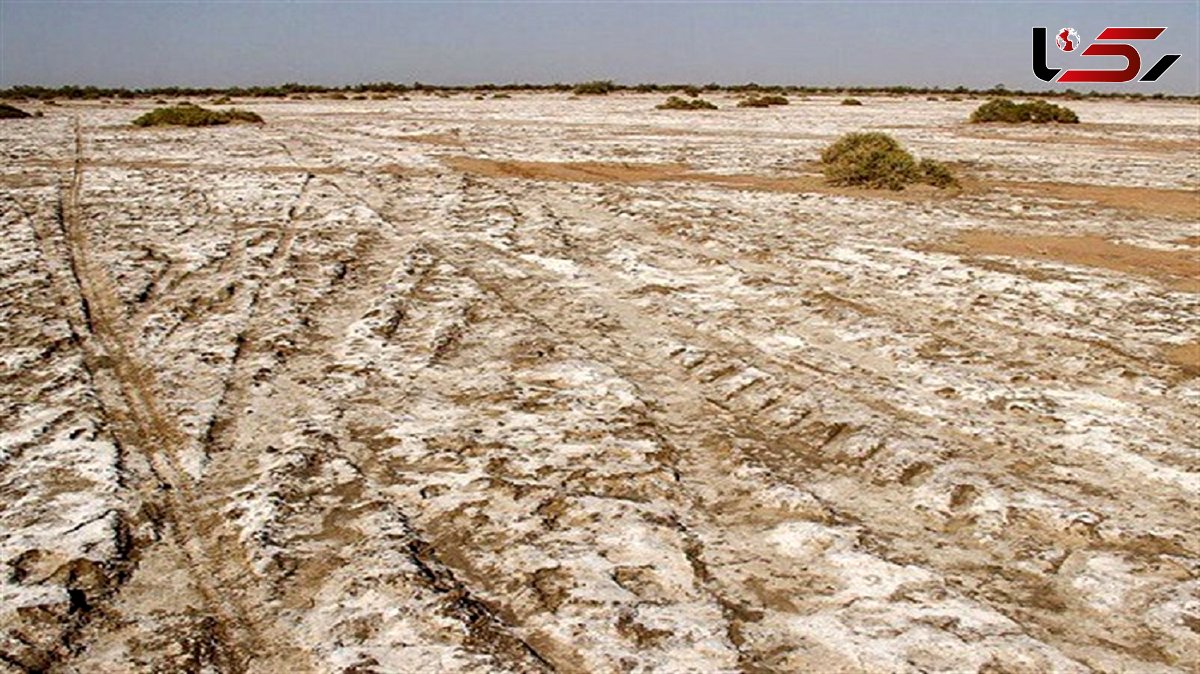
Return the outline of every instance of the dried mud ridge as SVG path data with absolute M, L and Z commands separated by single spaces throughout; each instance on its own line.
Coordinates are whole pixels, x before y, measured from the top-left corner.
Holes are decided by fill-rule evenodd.
M 278 104 L 268 126 L 142 134 L 110 120 L 129 111 L 69 106 L 0 140 L 5 153 L 0 331 L 0 671 L 91 672 L 1186 672 L 1200 667 L 1200 570 L 1196 415 L 1200 408 L 1200 299 L 1192 181 L 1174 149 L 1198 141 L 1187 107 L 1094 104 L 1146 144 L 1077 141 L 1089 157 L 1060 163 L 1044 138 L 964 138 L 949 121 L 920 126 L 930 106 L 860 112 L 950 159 L 1011 151 L 1030 164 L 1017 175 L 983 174 L 960 193 L 855 194 L 780 169 L 853 121 L 834 102 L 806 101 L 782 112 L 693 123 L 671 113 L 646 117 L 636 97 L 579 102 L 579 118 L 561 124 L 560 101 L 546 95 L 511 105 L 437 100 L 363 115 L 353 103 Z M 1157 171 L 1154 186 L 1104 183 L 1099 159 Z M 1036 169 L 1045 189 L 1017 188 Z

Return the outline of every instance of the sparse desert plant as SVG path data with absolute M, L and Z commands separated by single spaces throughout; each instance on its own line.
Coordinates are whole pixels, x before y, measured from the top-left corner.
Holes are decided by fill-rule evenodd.
M 787 97 L 782 95 L 764 95 L 760 96 L 752 96 L 742 100 L 738 103 L 738 107 L 745 107 L 762 108 L 781 105 L 788 105 L 789 101 Z
M 232 103 L 232 99 L 228 96 L 222 96 L 213 100 L 211 104 L 218 105 L 228 105 Z
M 656 109 L 665 110 L 713 110 L 718 109 L 716 105 L 702 98 L 686 99 L 676 96 L 670 96 L 665 102 L 656 106 Z
M 492 95 L 492 99 L 510 99 L 511 95 L 502 92 L 500 93 L 496 93 Z
M 845 106 L 862 106 L 863 104 L 859 99 L 853 98 L 845 98 L 841 101 L 840 105 Z
M 989 123 L 994 122 L 1014 124 L 1025 123 L 1078 123 L 1079 119 L 1075 112 L 1065 107 L 1038 100 L 1021 103 L 1016 103 L 1009 99 L 993 99 L 977 107 L 970 117 L 970 123 Z
M 390 95 L 382 93 L 375 93 L 370 95 L 370 100 L 374 100 L 378 101 L 383 100 L 387 100 L 392 99 Z
M 699 97 L 703 90 L 700 87 L 692 85 L 687 85 L 680 90 L 686 95 L 693 98 Z
M 18 119 L 27 118 L 31 116 L 30 114 L 16 107 L 6 104 L 0 103 L 0 119 Z
M 846 134 L 822 152 L 821 159 L 827 181 L 833 185 L 902 190 L 907 185 L 915 183 L 925 183 L 941 188 L 956 186 L 957 182 L 947 167 L 933 160 L 923 160 L 919 162 L 893 138 L 886 134 L 875 132 Z
M 59 104 L 56 100 L 52 99 L 47 99 L 42 101 L 42 104 L 48 106 L 58 106 Z
M 347 96 L 345 94 L 338 92 L 327 94 L 326 98 L 330 100 L 347 100 Z
M 577 84 L 573 89 L 573 93 L 577 95 L 606 95 L 615 89 L 615 84 L 610 80 L 595 80 L 597 81 L 586 82 Z
M 158 108 L 139 117 L 133 121 L 134 125 L 142 127 L 157 126 L 186 126 L 190 127 L 220 125 L 238 122 L 263 123 L 262 118 L 256 113 L 244 110 L 232 109 L 219 111 L 188 104 L 164 108 Z
M 942 163 L 932 159 L 924 158 L 919 161 L 917 165 L 918 181 L 938 188 L 958 187 L 959 183 L 949 168 Z

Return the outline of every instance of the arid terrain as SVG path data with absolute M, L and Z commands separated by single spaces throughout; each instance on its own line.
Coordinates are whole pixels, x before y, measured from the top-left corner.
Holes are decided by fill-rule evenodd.
M 788 107 L 741 109 L 720 93 L 717 112 L 654 111 L 662 95 L 515 94 L 509 99 L 235 101 L 267 122 L 206 128 L 140 129 L 129 122 L 154 104 L 20 104 L 46 115 L 0 124 L 0 671 L 74 673 L 792 672 L 1137 673 L 1200 672 L 1200 105 L 1173 102 L 1071 101 L 1079 126 L 967 125 L 978 100 L 866 97 L 862 107 L 840 107 L 840 97 L 794 97 Z M 956 170 L 963 188 L 866 191 L 825 186 L 814 161 L 841 133 L 879 129 Z

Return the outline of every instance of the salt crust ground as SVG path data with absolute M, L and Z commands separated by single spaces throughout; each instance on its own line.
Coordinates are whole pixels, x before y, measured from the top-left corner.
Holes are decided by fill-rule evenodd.
M 1108 265 L 1037 246 L 972 249 L 970 236 L 1089 237 L 1144 251 L 1197 254 L 1199 214 L 1003 186 L 1009 182 L 1145 188 L 1147 197 L 1198 189 L 1200 108 L 1181 104 L 1073 102 L 1085 124 L 1068 128 L 971 128 L 962 122 L 977 103 L 873 98 L 857 109 L 820 97 L 779 108 L 695 113 L 652 111 L 657 97 L 517 95 L 508 100 L 245 102 L 267 125 L 148 131 L 127 125 L 145 105 L 65 105 L 0 127 L 0 564 L 0 670 L 70 672 L 1183 672 L 1200 670 L 1199 364 L 1187 362 L 1200 335 L 1196 273 Z M 680 164 L 697 173 L 793 178 L 838 134 L 863 128 L 891 132 L 919 155 L 954 163 L 970 186 L 955 196 L 755 190 L 708 180 L 588 181 L 491 176 L 457 169 L 454 160 Z

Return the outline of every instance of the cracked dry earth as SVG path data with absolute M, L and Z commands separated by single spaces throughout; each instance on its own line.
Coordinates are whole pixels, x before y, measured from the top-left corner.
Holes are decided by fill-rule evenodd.
M 518 95 L 510 100 L 247 101 L 267 125 L 145 131 L 127 125 L 145 106 L 65 105 L 0 128 L 0 565 L 0 670 L 63 672 L 1194 672 L 1200 670 L 1200 443 L 1200 236 L 1197 207 L 1200 107 L 1175 103 L 1072 102 L 1085 123 L 1073 128 L 970 128 L 962 122 L 977 103 L 873 98 L 854 110 L 820 97 L 769 110 L 727 108 L 708 114 L 652 111 L 659 97 Z M 966 186 L 956 193 L 833 191 L 812 174 L 811 160 L 841 132 L 884 129 L 919 154 L 955 164 Z

